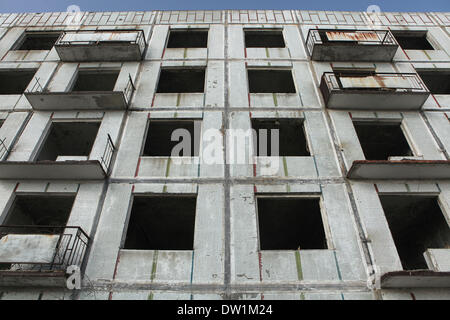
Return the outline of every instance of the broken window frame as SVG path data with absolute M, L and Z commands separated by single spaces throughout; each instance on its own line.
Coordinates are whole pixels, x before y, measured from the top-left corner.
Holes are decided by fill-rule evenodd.
M 275 48 L 280 49 L 287 48 L 286 41 L 284 35 L 284 29 L 282 28 L 243 28 L 244 48 L 248 49 L 251 48 Z M 252 33 L 265 33 L 280 34 L 282 42 L 283 42 L 283 46 L 247 46 L 246 35 L 247 32 Z
M 209 41 L 210 29 L 206 28 L 170 28 L 168 31 L 165 46 L 166 49 L 207 49 L 209 44 Z M 195 46 L 183 47 L 179 46 L 173 47 L 169 47 L 170 37 L 172 33 L 181 33 L 184 32 L 202 32 L 206 33 L 206 45 L 204 46 Z
M 331 235 L 331 231 L 326 213 L 326 208 L 324 202 L 323 195 L 315 193 L 301 194 L 269 193 L 255 193 L 255 205 L 256 221 L 258 248 L 259 252 L 263 251 L 272 252 L 294 252 L 299 250 L 297 249 L 294 250 L 290 249 L 261 249 L 261 242 L 260 219 L 259 217 L 260 215 L 258 207 L 258 199 L 262 198 L 265 199 L 297 199 L 314 200 L 318 201 L 319 208 L 320 212 L 320 217 L 325 238 L 326 248 L 318 249 L 304 249 L 300 248 L 300 251 L 332 250 L 334 247 Z
M 168 251 L 177 252 L 175 251 L 189 252 L 194 250 L 195 243 L 196 223 L 197 219 L 198 201 L 198 193 L 136 193 L 132 193 L 129 203 L 121 241 L 120 246 L 120 250 L 126 250 L 149 251 Z M 135 198 L 191 198 L 195 199 L 195 205 L 193 221 L 192 242 L 192 249 L 131 249 L 125 248 L 126 241 L 132 215 L 132 211 Z
M 63 32 L 64 31 L 55 30 L 53 31 L 25 31 L 12 47 L 10 51 L 50 51 L 53 49 L 57 42 L 60 38 Z M 26 43 L 27 39 L 29 36 L 34 37 L 40 37 L 38 36 L 47 37 L 51 38 L 49 37 L 55 36 L 56 38 L 55 42 L 54 42 L 52 47 L 49 49 L 19 49 Z

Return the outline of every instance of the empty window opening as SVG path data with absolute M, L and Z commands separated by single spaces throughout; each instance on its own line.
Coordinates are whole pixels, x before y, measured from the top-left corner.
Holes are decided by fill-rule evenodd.
M 42 160 L 55 161 L 60 156 L 83 156 L 88 157 L 90 153 L 98 132 L 100 126 L 100 122 L 52 122 L 50 130 L 37 159 L 37 161 L 44 161 Z
M 14 95 L 23 94 L 31 81 L 36 71 L 37 70 L 19 70 L 15 70 L 7 71 L 0 71 L 0 94 L 10 95 Z
M 250 93 L 296 93 L 296 91 L 291 71 L 289 70 L 248 70 L 248 74 L 249 90 Z
M 283 32 L 280 30 L 259 30 L 255 31 L 245 30 L 245 44 L 246 48 L 284 48 L 285 44 L 283 36 Z
M 186 152 L 190 151 L 190 154 L 177 154 L 173 156 L 198 156 L 199 152 L 200 132 L 195 132 L 196 125 L 200 125 L 200 121 L 188 120 L 171 121 L 165 120 L 150 120 L 146 140 L 144 147 L 143 156 L 154 156 L 168 157 L 172 155 L 172 151 L 176 145 L 183 143 L 186 147 L 185 153 Z M 185 133 L 180 131 L 180 135 L 176 133 L 174 136 L 175 141 L 171 141 L 173 132 L 179 129 L 183 129 Z M 190 142 L 185 142 L 185 139 L 190 137 Z M 185 137 L 185 135 L 189 132 L 189 136 Z M 182 138 L 178 137 L 182 134 Z
M 14 50 L 51 50 L 54 45 L 60 36 L 62 34 L 53 32 L 45 33 L 35 32 L 26 33 L 26 34 L 19 42 L 15 47 Z
M 421 71 L 423 72 L 418 72 L 420 76 L 431 93 L 436 94 L 440 94 L 444 95 L 446 94 L 450 94 L 450 71 Z
M 434 50 L 433 46 L 430 43 L 427 38 L 427 32 L 399 32 L 393 31 L 392 33 L 402 49 L 409 50 Z
M 204 93 L 205 69 L 201 68 L 191 68 L 189 69 L 163 69 L 161 70 L 158 84 L 157 93 Z
M 100 91 L 113 91 L 119 74 L 119 70 L 98 70 L 94 71 L 80 70 L 78 73 L 77 78 L 72 89 L 73 92 Z
M 272 146 L 272 143 L 278 143 L 279 152 L 279 156 L 310 156 L 303 126 L 303 120 L 299 119 L 280 119 L 274 120 L 252 119 L 252 127 L 256 132 L 257 139 L 254 142 L 254 150 L 256 150 L 258 156 L 277 156 L 276 151 L 276 146 Z M 272 141 L 272 130 L 278 130 L 279 138 Z
M 124 248 L 138 250 L 193 250 L 196 203 L 196 197 L 179 195 L 181 196 L 135 196 L 131 210 L 131 214 L 128 226 Z
M 266 197 L 257 197 L 260 244 L 261 250 L 291 250 L 326 249 L 328 248 L 320 209 L 319 198 L 311 198 L 289 197 L 282 198 Z
M 208 30 L 190 30 L 171 30 L 169 34 L 169 40 L 168 38 L 167 48 L 207 48 L 208 38 Z
M 400 156 L 413 156 L 413 153 L 403 133 L 400 123 L 396 123 L 366 122 L 363 121 L 359 122 L 354 122 L 354 126 L 366 159 L 369 160 L 388 160 L 389 157 Z
M 75 195 L 53 196 L 55 195 L 17 195 L 9 212 L 3 224 L 6 226 L 65 226 L 69 218 L 75 198 Z M 39 233 L 39 228 L 35 230 Z
M 450 230 L 448 225 L 439 206 L 437 197 L 416 196 L 406 195 L 382 195 L 380 198 L 383 209 L 404 270 L 428 269 L 423 253 L 428 249 L 450 248 Z

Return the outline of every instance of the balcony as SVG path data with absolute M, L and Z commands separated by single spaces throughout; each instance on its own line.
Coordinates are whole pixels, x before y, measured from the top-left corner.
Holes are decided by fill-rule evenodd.
M 392 180 L 433 180 L 450 179 L 450 160 L 355 160 L 347 175 L 348 179 L 365 180 L 383 180 L 387 179 Z
M 394 57 L 399 46 L 391 32 L 388 30 L 346 30 L 324 29 L 312 29 L 308 31 L 307 44 L 307 49 L 312 60 L 319 61 L 336 61 L 385 62 L 390 62 Z
M 78 266 L 81 270 L 89 243 L 89 237 L 80 227 L 66 226 L 0 226 L 0 286 L 23 286 L 24 284 L 35 286 L 66 286 L 66 269 L 70 266 Z
M 57 92 L 49 92 L 41 85 L 38 78 L 36 78 L 36 83 L 25 95 L 34 110 L 43 111 L 56 111 L 79 110 L 127 110 L 134 91 L 136 90 L 130 74 L 128 77 L 128 81 L 122 91 L 79 91 Z
M 141 61 L 146 46 L 146 42 L 143 30 L 79 30 L 77 31 L 69 31 L 63 32 L 55 44 L 55 48 L 61 60 L 65 62 L 86 62 L 93 61 L 97 62 L 130 61 Z
M 428 270 L 416 270 L 412 271 L 399 271 L 389 272 L 382 275 L 380 283 L 382 289 L 403 288 L 450 288 L 450 272 L 439 272 Z
M 116 149 L 110 136 L 108 135 L 106 144 L 103 155 L 97 160 L 88 160 L 88 156 L 58 156 L 55 161 L 50 160 L 30 161 L 0 161 L 0 179 L 13 180 L 38 180 L 42 179 L 49 180 L 102 180 L 110 175 L 112 162 Z M 5 149 L 5 153 L 7 158 L 9 151 Z M 2 149 L 0 144 L 0 156 Z
M 322 77 L 320 87 L 323 96 L 327 107 L 331 109 L 379 110 L 420 110 L 430 95 L 429 91 L 418 75 L 414 73 L 369 73 L 369 74 L 325 72 Z

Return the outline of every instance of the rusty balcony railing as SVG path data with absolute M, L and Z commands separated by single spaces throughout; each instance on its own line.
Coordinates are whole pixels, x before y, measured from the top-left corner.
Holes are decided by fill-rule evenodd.
M 108 133 L 107 138 L 107 140 L 104 152 L 101 158 L 101 164 L 107 176 L 108 175 L 109 175 L 111 171 L 111 165 L 114 154 L 116 150 L 115 146 L 110 135 Z
M 324 61 L 391 61 L 397 50 L 398 44 L 393 35 L 389 30 L 356 30 L 334 29 L 310 29 L 307 36 L 306 45 L 308 53 L 313 60 Z
M 4 225 L 0 227 L 0 270 L 7 271 L 29 271 L 34 272 L 65 271 L 68 266 L 74 265 L 81 268 L 84 261 L 86 251 L 89 245 L 90 238 L 81 227 L 75 226 L 28 226 Z M 33 247 L 28 249 L 26 247 L 26 243 L 33 243 Z
M 353 73 L 325 72 L 322 77 L 320 87 L 324 99 L 328 108 L 349 109 L 364 109 L 379 110 L 383 109 L 390 110 L 394 109 L 417 110 L 421 108 L 430 95 L 429 90 L 418 75 L 414 73 Z
M 322 78 L 325 82 L 330 90 L 392 90 L 400 92 L 428 92 L 427 88 L 417 73 L 377 73 L 362 75 L 357 73 L 353 74 L 349 73 L 342 74 L 337 72 L 325 72 Z
M 137 61 L 141 60 L 147 44 L 144 31 L 139 29 L 116 29 L 108 30 L 85 30 L 63 31 L 55 44 L 56 50 L 61 60 L 69 62 L 94 61 Z
M 113 29 L 109 30 L 85 30 L 67 31 L 63 31 L 58 39 L 54 45 L 95 45 L 113 43 L 115 44 L 120 43 L 137 44 L 141 47 L 146 47 L 146 42 L 144 32 L 143 30 L 123 29 Z M 68 40 L 64 40 L 68 35 L 73 34 L 84 34 L 89 34 L 87 33 L 93 34 L 112 33 L 118 35 L 129 33 L 136 33 L 135 39 L 121 39 L 118 37 L 113 39 L 97 40 L 80 39 L 78 40 L 74 39 Z

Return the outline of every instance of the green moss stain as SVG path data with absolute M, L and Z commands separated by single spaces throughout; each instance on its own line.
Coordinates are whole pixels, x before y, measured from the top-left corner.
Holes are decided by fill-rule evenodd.
M 297 271 L 298 279 L 300 281 L 304 280 L 303 279 L 303 275 L 301 261 L 300 250 L 296 250 L 298 251 L 295 251 L 295 255 Z
M 274 104 L 274 106 L 278 106 L 277 95 L 276 93 L 272 93 Z
M 152 266 L 151 274 L 150 278 L 152 282 L 153 282 L 156 276 L 157 269 L 158 255 L 159 252 L 156 249 L 154 252 Z
M 286 157 L 283 157 L 283 163 L 284 173 L 287 178 L 288 175 L 288 169 L 287 164 Z

